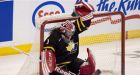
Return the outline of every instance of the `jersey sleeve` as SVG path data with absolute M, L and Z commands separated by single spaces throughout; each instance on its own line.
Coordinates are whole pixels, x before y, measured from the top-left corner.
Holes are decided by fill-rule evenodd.
M 77 19 L 74 23 L 76 29 L 75 29 L 77 34 L 78 34 L 86 30 L 87 30 L 91 23 L 91 20 L 89 20 L 83 21 L 81 17 Z

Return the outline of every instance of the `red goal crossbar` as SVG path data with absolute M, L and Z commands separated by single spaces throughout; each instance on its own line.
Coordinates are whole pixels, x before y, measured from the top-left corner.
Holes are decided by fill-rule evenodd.
M 121 12 L 111 12 L 109 13 L 104 13 L 96 14 L 92 15 L 94 16 L 94 18 L 107 16 L 114 15 L 120 15 L 121 17 L 121 75 L 125 75 L 125 17 L 123 13 Z M 41 26 L 40 30 L 41 28 L 40 33 L 40 55 L 42 51 L 43 50 L 44 40 L 44 29 L 47 24 L 52 23 L 63 22 L 67 20 L 74 20 L 80 17 L 65 17 L 67 18 L 62 18 L 50 20 L 45 20 L 41 25 Z M 40 75 L 44 75 L 41 73 L 40 73 Z M 41 72 L 41 68 L 40 71 Z

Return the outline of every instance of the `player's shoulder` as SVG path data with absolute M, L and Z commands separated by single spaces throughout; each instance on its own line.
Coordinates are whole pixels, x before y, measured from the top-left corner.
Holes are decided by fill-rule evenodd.
M 50 32 L 49 40 L 50 39 L 57 39 L 61 38 L 62 33 L 60 32 L 58 28 L 55 29 Z

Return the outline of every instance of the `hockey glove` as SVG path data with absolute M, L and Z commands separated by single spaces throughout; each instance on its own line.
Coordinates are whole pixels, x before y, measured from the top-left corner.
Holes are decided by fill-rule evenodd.
M 84 21 L 89 20 L 93 18 L 93 14 L 94 10 L 93 6 L 85 2 L 79 1 L 81 2 L 77 2 L 75 5 L 75 11 L 78 15 L 82 17 Z

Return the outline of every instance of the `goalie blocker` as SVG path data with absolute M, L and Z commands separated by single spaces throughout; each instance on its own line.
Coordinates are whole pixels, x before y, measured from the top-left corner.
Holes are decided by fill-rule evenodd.
M 75 4 L 75 8 L 74 13 L 77 14 L 77 15 L 82 17 L 83 21 L 89 20 L 93 18 L 93 12 L 95 11 L 92 5 L 86 2 L 84 2 L 81 0 L 82 1 L 78 2 Z M 74 14 L 73 13 L 73 15 L 74 15 Z

